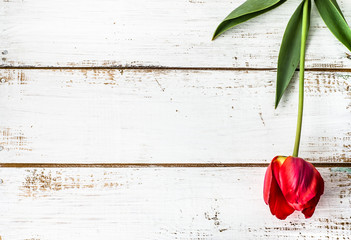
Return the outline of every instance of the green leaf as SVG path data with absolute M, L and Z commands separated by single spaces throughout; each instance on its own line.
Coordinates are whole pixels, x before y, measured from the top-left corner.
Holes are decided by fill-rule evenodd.
M 269 11 L 285 2 L 287 0 L 247 0 L 246 2 L 241 5 L 233 11 L 220 23 L 215 32 L 213 36 L 213 40 L 221 34 L 231 28 L 239 24 L 257 16 L 266 12 Z
M 298 7 L 294 13 L 289 21 L 284 34 L 280 49 L 278 60 L 276 92 L 275 107 L 276 109 L 282 97 L 292 78 L 299 63 L 300 58 L 301 40 L 302 30 L 303 8 L 304 0 Z M 308 29 L 310 24 L 310 18 L 311 4 L 309 4 Z
M 315 3 L 322 18 L 329 29 L 341 43 L 343 43 L 351 52 L 351 30 L 348 25 L 336 1 L 337 0 L 315 0 Z
M 340 13 L 344 19 L 345 19 L 343 14 L 342 13 L 340 8 L 336 0 L 331 0 L 331 1 Z

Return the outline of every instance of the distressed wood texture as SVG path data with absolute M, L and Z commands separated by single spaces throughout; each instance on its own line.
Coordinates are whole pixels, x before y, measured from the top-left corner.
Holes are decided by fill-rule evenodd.
M 312 219 L 304 220 L 302 213 L 295 213 L 283 222 L 272 216 L 262 198 L 262 187 L 265 169 L 262 165 L 266 164 L 276 155 L 291 155 L 295 133 L 297 106 L 297 84 L 292 84 L 278 109 L 274 111 L 274 101 L 277 57 L 283 32 L 290 17 L 301 0 L 289 0 L 279 8 L 239 26 L 212 42 L 211 37 L 216 27 L 227 14 L 245 1 L 201 0 L 2 0 L 0 6 L 0 240 L 54 240 L 81 239 L 162 240 L 181 239 L 185 240 L 280 239 L 286 240 L 319 239 L 349 239 L 351 232 L 351 168 L 341 168 L 351 163 L 351 60 L 347 49 L 328 31 L 314 6 L 306 64 L 306 103 L 300 157 L 337 168 L 318 168 L 325 180 L 325 192 Z M 148 166 L 170 164 L 171 168 L 102 168 L 125 163 L 127 165 L 142 163 Z M 221 163 L 247 167 L 182 168 L 189 163 L 215 165 Z M 351 21 L 351 0 L 338 0 L 347 20 Z M 68 168 L 34 168 L 34 163 L 47 163 Z
M 243 0 L 232 1 L 214 0 L 110 0 L 5 0 L 0 2 L 0 49 L 2 53 L 0 64 L 4 66 L 24 66 L 87 67 L 134 66 L 203 67 L 275 68 L 280 44 L 286 24 L 301 0 L 290 0 L 271 12 L 258 17 L 237 27 L 215 41 L 211 42 L 212 35 L 216 27 L 228 13 L 245 1 Z M 308 68 L 351 68 L 351 60 L 347 58 L 348 51 L 328 30 L 314 6 L 312 14 L 312 22 L 306 63 Z M 351 0 L 338 0 L 346 18 L 351 23 Z
M 295 133 L 297 105 L 297 84 L 288 89 L 289 102 L 285 97 L 278 109 L 274 111 L 274 87 L 275 71 L 206 71 L 184 70 L 1 70 L 0 99 L 0 128 L 1 162 L 76 163 L 233 163 L 267 163 L 276 155 L 291 155 Z M 350 83 L 351 75 L 347 73 L 308 72 L 306 76 L 306 102 L 301 151 L 301 156 L 314 162 L 351 162 L 351 138 Z
M 316 211 L 311 219 L 305 220 L 302 214 L 297 212 L 288 217 L 286 221 L 281 221 L 272 216 L 262 198 L 262 184 L 266 168 L 197 168 L 161 169 L 157 168 L 131 169 L 24 169 L 11 169 L 1 168 L 0 173 L 1 180 L 0 189 L 0 232 L 3 240 L 38 239 L 42 240 L 75 239 L 93 240 L 102 238 L 107 240 L 112 239 L 134 240 L 163 239 L 205 240 L 216 239 L 228 240 L 237 239 L 289 239 L 294 240 L 307 239 L 349 239 L 351 230 L 351 168 L 319 169 L 326 182 L 325 193 L 321 199 Z

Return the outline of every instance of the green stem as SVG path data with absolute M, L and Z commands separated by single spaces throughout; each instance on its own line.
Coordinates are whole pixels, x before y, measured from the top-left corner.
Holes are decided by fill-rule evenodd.
M 302 125 L 303 112 L 304 92 L 304 79 L 305 61 L 305 57 L 306 43 L 308 31 L 309 0 L 305 0 L 303 8 L 302 32 L 301 39 L 300 61 L 299 92 L 298 116 L 297 120 L 297 124 L 295 142 L 293 154 L 294 157 L 298 157 Z

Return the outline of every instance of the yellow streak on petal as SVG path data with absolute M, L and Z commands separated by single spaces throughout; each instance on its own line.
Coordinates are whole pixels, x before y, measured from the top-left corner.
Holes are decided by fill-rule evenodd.
M 279 156 L 274 160 L 279 163 L 279 167 L 284 163 L 287 158 L 286 156 Z

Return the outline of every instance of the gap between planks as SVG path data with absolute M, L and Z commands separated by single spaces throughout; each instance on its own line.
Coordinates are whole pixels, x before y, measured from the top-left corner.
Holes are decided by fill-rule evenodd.
M 8 69 L 13 70 L 19 69 L 18 70 L 24 69 L 22 70 L 102 70 L 106 69 L 117 70 L 177 70 L 200 71 L 276 71 L 278 68 L 263 68 L 227 67 L 179 67 L 157 66 L 122 66 L 118 65 L 114 66 L 96 66 L 92 67 L 70 66 L 55 67 L 53 66 L 6 66 L 0 65 L 0 70 L 4 70 Z M 305 71 L 316 72 L 351 72 L 351 68 L 305 68 Z M 298 67 L 295 71 L 299 71 Z
M 93 163 L 89 164 L 83 163 L 1 163 L 0 168 L 228 168 L 251 167 L 267 167 L 269 163 Z M 351 167 L 351 163 L 345 162 L 347 163 L 312 163 L 316 167 L 322 168 L 341 167 Z

